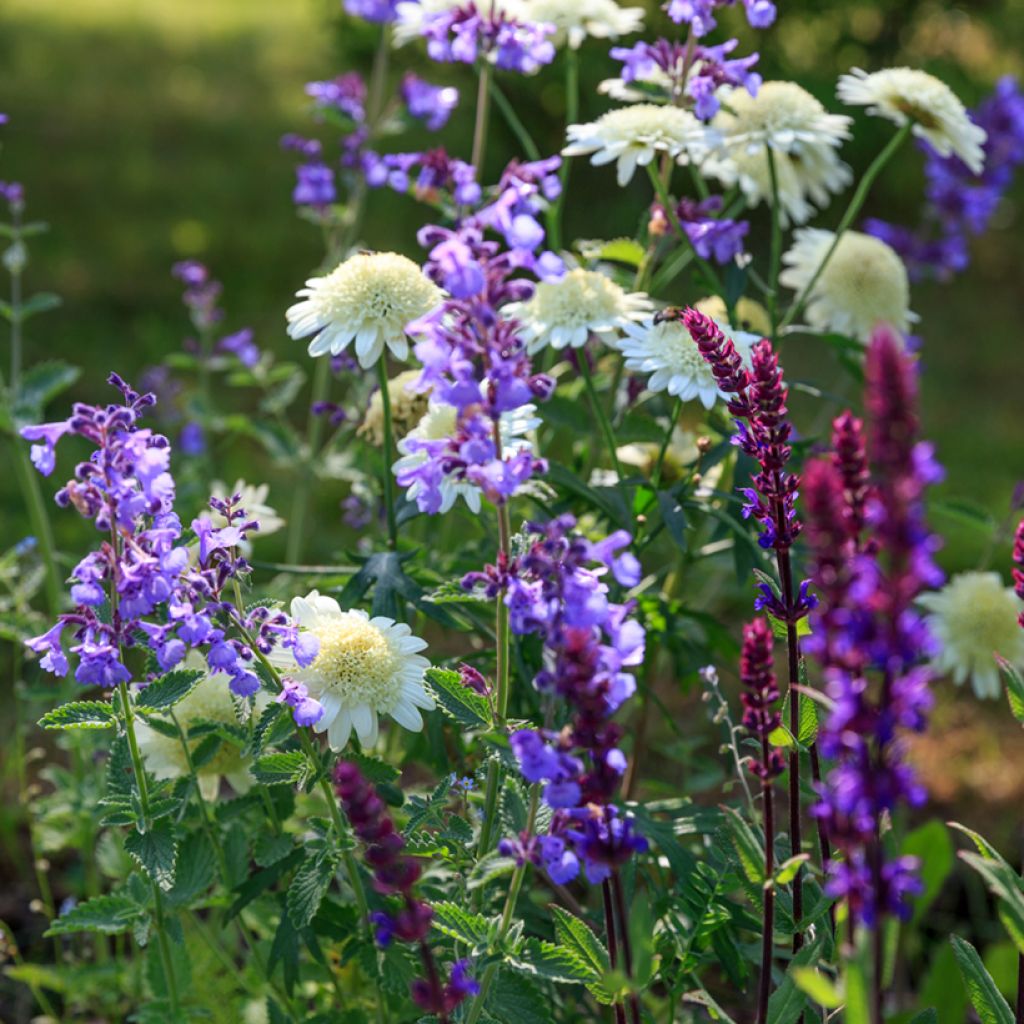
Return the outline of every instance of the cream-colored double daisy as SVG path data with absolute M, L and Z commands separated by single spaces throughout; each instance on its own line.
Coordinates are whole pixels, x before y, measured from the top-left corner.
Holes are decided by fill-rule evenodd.
M 423 730 L 422 710 L 431 710 L 436 704 L 423 685 L 429 661 L 418 653 L 428 646 L 425 641 L 412 635 L 409 627 L 384 616 L 371 617 L 362 610 L 342 611 L 337 601 L 314 590 L 305 597 L 295 597 L 291 604 L 291 615 L 298 625 L 317 639 L 320 651 L 309 667 L 301 668 L 287 650 L 277 649 L 272 657 L 284 673 L 306 685 L 309 696 L 321 703 L 325 713 L 313 727 L 315 732 L 326 732 L 331 749 L 344 749 L 354 729 L 363 747 L 370 747 L 377 742 L 381 716 L 389 716 L 411 732 Z
M 204 676 L 186 697 L 173 707 L 174 718 L 187 738 L 191 727 L 203 723 L 237 727 L 246 721 L 246 703 L 232 694 L 228 675 L 224 673 L 211 673 Z M 139 749 L 148 770 L 159 780 L 186 777 L 189 773 L 189 758 L 179 737 L 164 735 L 140 719 L 135 726 Z M 197 767 L 196 774 L 200 790 L 205 800 L 213 800 L 218 793 L 222 779 L 226 779 L 236 793 L 244 794 L 253 784 L 248 770 L 249 762 L 239 746 L 223 740 L 214 756 Z M 205 661 L 195 652 L 188 654 L 183 666 L 187 669 L 206 668 Z M 269 703 L 269 695 L 261 690 L 253 697 L 255 713 L 259 714 Z M 202 738 L 187 739 L 189 755 L 193 754 Z
M 531 354 L 549 346 L 557 350 L 582 347 L 592 334 L 609 343 L 622 333 L 628 325 L 646 317 L 652 309 L 652 302 L 646 294 L 626 291 L 607 276 L 597 271 L 575 268 L 567 272 L 559 279 L 538 284 L 532 297 L 526 302 L 510 304 L 504 311 L 520 322 L 523 336 Z
M 819 208 L 827 207 L 832 195 L 845 189 L 852 179 L 850 168 L 838 158 L 838 149 L 849 136 L 850 117 L 829 113 L 817 99 L 795 83 L 783 81 L 764 82 L 753 97 L 744 89 L 733 89 L 726 94 L 723 106 L 712 122 L 712 128 L 721 134 L 722 145 L 703 162 L 701 171 L 728 186 L 738 185 L 751 206 L 773 201 L 768 151 L 774 156 L 780 209 L 785 223 L 804 223 Z
M 906 67 L 885 69 L 871 74 L 856 68 L 839 79 L 837 95 L 845 104 L 865 106 L 870 114 L 884 117 L 898 125 L 913 124 L 912 133 L 924 139 L 942 156 L 956 155 L 976 174 L 981 172 L 984 162 L 983 145 L 987 136 L 983 129 L 972 122 L 963 104 L 946 84 L 926 72 Z
M 1011 587 L 1007 587 L 998 573 L 974 571 L 955 575 L 942 590 L 921 596 L 920 602 L 930 613 L 928 624 L 941 649 L 935 660 L 936 669 L 949 674 L 958 685 L 970 680 L 978 698 L 997 698 L 1001 692 L 999 670 L 994 655 L 998 654 L 1019 668 L 1024 667 L 1024 632 L 1016 620 L 1024 605 Z
M 621 7 L 613 0 L 524 0 L 524 16 L 529 22 L 555 25 L 556 32 L 551 40 L 559 47 L 567 44 L 572 49 L 578 49 L 587 37 L 602 39 L 615 39 L 642 30 L 645 11 L 643 7 Z
M 876 325 L 886 322 L 904 334 L 918 318 L 909 308 L 909 281 L 906 269 L 898 254 L 886 243 L 872 236 L 848 230 L 842 235 L 834 252 L 810 292 L 805 307 L 805 318 L 812 327 L 822 331 L 832 331 L 867 343 Z M 796 231 L 794 245 L 782 256 L 785 267 L 779 277 L 781 284 L 802 295 L 835 241 L 835 233 L 821 229 L 801 228 Z
M 457 409 L 450 404 L 436 400 L 431 400 L 427 411 L 416 427 L 398 442 L 397 448 L 401 457 L 393 464 L 392 471 L 398 476 L 424 463 L 429 457 L 427 453 L 410 445 L 411 440 L 443 440 L 454 435 L 457 428 Z M 534 405 L 527 404 L 501 414 L 499 421 L 503 455 L 507 459 L 525 450 L 532 450 L 533 442 L 530 436 L 541 424 Z M 440 484 L 441 502 L 438 512 L 443 514 L 449 511 L 460 497 L 474 514 L 480 513 L 482 505 L 482 489 L 469 481 L 446 477 Z M 407 498 L 414 502 L 425 485 L 417 479 L 407 489 Z
M 564 156 L 591 155 L 591 164 L 598 165 L 616 162 L 618 184 L 623 187 L 632 179 L 637 167 L 649 164 L 657 153 L 665 153 L 681 163 L 699 160 L 708 152 L 711 137 L 706 127 L 691 113 L 678 107 L 653 104 L 638 104 L 611 110 L 592 123 L 568 125 L 567 130 L 569 145 L 562 151 Z
M 296 339 L 313 335 L 308 351 L 311 356 L 339 355 L 353 342 L 360 367 L 369 368 L 384 355 L 385 347 L 400 361 L 408 357 L 407 325 L 434 309 L 442 300 L 442 292 L 411 259 L 393 252 L 355 254 L 327 275 L 310 279 L 297 294 L 302 300 L 287 309 L 288 335 Z

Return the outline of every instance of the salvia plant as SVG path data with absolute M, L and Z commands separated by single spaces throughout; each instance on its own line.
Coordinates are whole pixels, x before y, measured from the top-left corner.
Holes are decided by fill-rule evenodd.
M 828 103 L 790 81 L 765 81 L 729 27 L 772 38 L 772 0 L 669 0 L 669 38 L 641 38 L 647 11 L 606 1 L 345 0 L 346 16 L 379 38 L 373 69 L 309 83 L 309 133 L 284 136 L 298 212 L 325 240 L 322 266 L 291 269 L 297 299 L 281 316 L 283 361 L 238 321 L 212 270 L 192 259 L 173 266 L 189 324 L 181 348 L 130 381 L 112 366 L 69 408 L 77 367 L 31 358 L 39 320 L 59 299 L 23 289 L 35 222 L 20 183 L 0 182 L 9 352 L 0 419 L 33 534 L 0 554 L 0 618 L 16 700 L 6 713 L 37 894 L 30 928 L 4 929 L 4 1020 L 549 1024 L 572 1021 L 891 1024 L 1024 1023 L 1024 887 L 1016 856 L 966 827 L 925 818 L 929 782 L 915 767 L 915 745 L 948 678 L 1024 717 L 1024 522 L 1016 530 L 1012 564 L 989 566 L 1014 524 L 996 527 L 987 564 L 945 580 L 928 492 L 944 473 L 922 429 L 919 402 L 928 328 L 911 309 L 910 281 L 962 271 L 1024 157 L 1024 96 L 1009 78 L 971 110 L 937 77 L 910 67 L 844 73 Z M 645 182 L 635 237 L 566 237 L 572 170 L 584 156 L 616 187 Z M 956 849 L 992 937 L 1016 958 L 1010 971 L 925 916 L 954 870 Z M 864 216 L 877 177 L 915 145 L 924 155 L 924 210 L 899 225 Z M 538 147 L 528 110 L 507 97 L 509 81 L 519 91 L 564 86 L 565 134 L 553 153 Z M 418 226 L 416 251 L 376 251 L 366 197 L 380 191 Z M 786 378 L 786 356 L 801 337 L 834 354 L 843 379 L 829 389 Z M 865 117 L 891 122 L 871 164 L 854 171 L 841 151 Z M 605 46 L 620 72 L 581 98 L 579 52 Z M 224 483 L 227 448 L 255 445 L 268 481 Z M 495 123 L 515 138 L 521 154 L 495 173 L 486 152 Z M 466 110 L 475 127 L 468 151 L 448 148 L 445 125 Z M 402 149 L 407 128 L 436 135 L 424 149 Z M 265 536 L 282 531 L 283 561 L 267 561 Z M 418 46 L 437 74 L 405 69 Z

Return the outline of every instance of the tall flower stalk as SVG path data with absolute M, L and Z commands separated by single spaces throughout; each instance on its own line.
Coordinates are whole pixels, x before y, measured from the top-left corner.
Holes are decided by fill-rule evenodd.
M 801 716 L 799 622 L 815 604 L 806 580 L 795 586 L 791 555 L 792 546 L 801 529 L 794 504 L 800 478 L 787 469 L 791 454 L 789 442 L 792 429 L 787 417 L 787 391 L 772 343 L 764 338 L 752 350 L 752 368 L 748 371 L 734 345 L 709 317 L 692 308 L 684 312 L 670 311 L 666 315 L 681 318 L 713 372 L 721 390 L 734 396 L 727 406 L 736 418 L 739 430 L 733 441 L 758 463 L 759 471 L 752 477 L 753 488 L 741 488 L 746 501 L 742 514 L 761 523 L 760 546 L 775 551 L 780 589 L 761 583 L 761 594 L 755 603 L 785 625 L 787 644 L 789 727 L 795 741 L 789 755 L 789 830 L 793 856 L 801 853 L 800 752 L 795 740 L 799 736 Z M 802 872 L 798 869 L 793 880 L 793 918 L 798 923 L 803 915 Z M 802 947 L 803 937 L 798 925 L 793 936 L 794 953 Z
M 823 665 L 832 709 L 820 734 L 822 752 L 836 762 L 820 788 L 821 800 L 814 810 L 843 856 L 830 864 L 826 892 L 847 902 L 851 925 L 869 929 L 874 953 L 870 1003 L 872 1024 L 883 1020 L 883 918 L 909 915 L 909 897 L 921 890 L 914 857 L 889 857 L 881 837 L 885 819 L 902 805 L 919 806 L 926 794 L 903 756 L 902 732 L 924 730 L 932 700 L 929 688 L 931 672 L 921 661 L 933 652 L 931 637 L 913 601 L 924 588 L 939 585 L 943 576 L 932 559 L 939 544 L 926 526 L 923 501 L 928 486 L 942 477 L 929 445 L 918 440 L 916 367 L 899 338 L 887 328 L 876 330 L 866 356 L 867 453 L 872 475 L 868 485 L 855 437 L 859 426 L 849 416 L 838 420 L 836 436 L 847 441 L 834 455 L 809 464 L 806 483 L 809 535 L 822 601 L 813 619 L 814 652 Z M 871 522 L 871 543 L 859 546 L 857 524 Z

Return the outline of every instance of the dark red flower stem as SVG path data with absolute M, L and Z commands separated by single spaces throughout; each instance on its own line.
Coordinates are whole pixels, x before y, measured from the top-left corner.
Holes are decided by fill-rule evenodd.
M 1018 955 L 1018 971 L 1017 994 L 1015 1016 L 1016 1024 L 1024 1024 L 1024 954 Z
M 602 892 L 606 933 L 609 955 L 609 961 L 612 971 L 617 967 L 618 959 L 618 949 L 611 888 L 609 880 L 605 879 L 602 883 Z M 616 1024 L 626 1024 L 626 1020 L 624 1008 L 620 1002 L 616 1002 L 613 1007 L 615 1016 Z
M 762 958 L 758 997 L 757 1024 L 766 1024 L 771 985 L 774 938 L 774 906 L 775 894 L 774 885 L 769 884 L 764 888 L 762 942 Z M 770 881 L 774 873 L 774 801 L 771 778 L 762 777 L 762 808 L 765 839 L 765 853 L 764 858 L 766 883 Z M 770 759 L 770 747 L 767 735 L 761 735 L 762 761 L 766 766 Z
M 802 853 L 802 840 L 799 747 L 795 744 L 800 731 L 801 697 L 798 689 L 800 654 L 796 621 L 786 622 L 788 661 L 789 726 L 794 742 L 789 755 L 788 805 L 791 852 L 794 857 Z M 778 548 L 776 552 L 783 604 L 786 609 L 792 609 L 794 605 L 791 558 L 788 548 Z M 793 916 L 795 928 L 793 936 L 793 953 L 799 952 L 803 944 L 803 935 L 798 926 L 803 916 L 802 871 L 798 869 L 792 883 Z M 784 513 L 779 502 L 778 515 L 780 524 Z
M 440 1002 L 440 994 L 444 991 L 438 974 L 436 964 L 432 953 L 426 942 L 421 940 L 420 945 L 420 952 L 431 991 L 437 995 Z M 448 1024 L 450 1018 L 447 1012 L 443 1010 L 439 1013 L 439 1024 Z
M 612 875 L 611 882 L 618 922 L 624 969 L 628 979 L 632 979 L 633 973 L 631 946 L 628 931 L 628 918 L 626 912 L 624 894 L 619 873 L 616 869 Z M 638 995 L 634 992 L 629 997 L 631 1016 L 633 1024 L 641 1024 L 641 1015 Z

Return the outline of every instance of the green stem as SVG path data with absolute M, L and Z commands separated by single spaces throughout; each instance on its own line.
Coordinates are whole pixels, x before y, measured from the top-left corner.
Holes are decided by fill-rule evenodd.
M 500 948 L 510 928 L 515 908 L 524 880 L 526 869 L 526 861 L 515 868 L 510 883 L 498 930 L 492 948 Z M 480 982 L 480 990 L 473 1002 L 465 1019 L 465 1024 L 476 1024 L 482 1012 L 501 961 L 494 960 L 487 968 Z M 527 836 L 532 835 L 535 827 L 539 803 L 540 786 L 535 783 L 531 788 L 531 795 L 525 832 Z
M 392 411 L 387 376 L 386 353 L 382 353 L 377 365 L 382 404 L 383 430 L 382 459 L 382 480 L 388 532 L 388 547 L 392 550 L 397 549 L 397 528 L 393 477 L 392 473 L 393 451 L 393 432 Z
M 770 287 L 768 294 L 768 308 L 773 346 L 778 344 L 778 319 L 779 277 L 781 260 L 782 238 L 781 213 L 779 206 L 779 194 L 777 165 L 773 149 L 769 145 L 766 149 L 772 197 L 771 210 L 771 241 L 769 277 Z
M 147 831 L 151 824 L 149 796 L 145 773 L 135 733 L 133 708 L 127 683 L 123 679 L 118 683 L 123 724 L 127 738 L 143 817 L 143 826 Z M 177 1017 L 180 1011 L 180 1002 L 167 935 L 162 892 L 158 883 L 150 877 L 153 895 L 158 949 L 164 976 L 167 986 L 171 1015 Z
M 486 150 L 486 139 L 489 116 L 489 109 L 491 92 L 489 84 L 493 75 L 493 68 L 486 60 L 480 65 L 473 139 L 471 154 L 471 164 L 476 168 L 478 181 L 483 181 L 483 172 L 482 163 Z
M 579 102 L 579 61 L 577 51 L 571 47 L 567 47 L 564 55 L 565 67 L 566 127 L 578 121 Z M 571 161 L 563 157 L 559 172 L 560 190 L 548 218 L 549 243 L 552 250 L 557 252 L 562 246 L 562 215 L 571 167 Z
M 307 421 L 305 458 L 301 463 L 291 510 L 286 551 L 286 562 L 299 563 L 303 557 L 305 541 L 307 536 L 306 521 L 309 501 L 315 476 L 315 467 L 323 426 L 323 416 L 313 414 L 313 409 L 317 403 L 326 400 L 331 381 L 330 358 L 323 355 L 315 361 L 311 397 L 311 403 Z
M 669 423 L 662 442 L 652 476 L 652 487 L 655 491 L 659 489 L 662 477 L 664 463 L 675 426 L 678 421 L 682 407 L 682 398 L 676 397 L 672 407 Z
M 612 464 L 620 482 L 624 479 L 624 475 L 618 457 L 613 429 L 597 393 L 587 353 L 581 350 L 578 354 L 578 363 L 580 367 L 591 406 L 604 440 Z
M 523 122 L 516 112 L 514 106 L 492 77 L 490 84 L 490 95 L 500 113 L 517 139 L 527 157 L 533 162 L 541 159 L 540 150 Z
M 656 194 L 672 227 L 676 231 L 680 238 L 692 251 L 694 260 L 707 276 L 714 286 L 717 294 L 724 295 L 724 289 L 718 274 L 708 261 L 699 255 L 682 226 L 668 191 L 667 183 L 663 182 L 652 160 L 647 166 L 647 171 Z
M 40 552 L 45 569 L 44 586 L 48 615 L 55 620 L 61 610 L 61 585 L 52 529 L 37 476 L 31 463 L 28 453 L 18 438 L 11 440 L 15 451 L 14 462 L 22 493 L 26 500 L 33 532 L 39 544 Z
M 834 253 L 842 236 L 850 227 L 863 206 L 872 185 L 882 170 L 912 131 L 912 124 L 908 123 L 900 128 L 871 164 L 861 180 L 836 230 L 834 239 L 821 262 L 808 282 L 796 299 L 779 325 L 780 332 L 789 326 L 802 312 L 815 286 Z
M 511 688 L 509 614 L 502 592 L 497 598 L 495 616 L 496 656 L 496 686 L 495 703 L 497 726 L 501 733 L 505 731 Z M 478 847 L 478 858 L 482 858 L 490 849 L 497 812 L 501 767 L 500 758 L 492 757 L 489 763 L 485 792 L 483 815 Z M 497 507 L 499 532 L 499 564 L 506 564 L 510 555 L 511 541 L 510 515 L 507 502 Z M 501 450 L 499 424 L 495 422 L 495 433 L 497 450 Z

